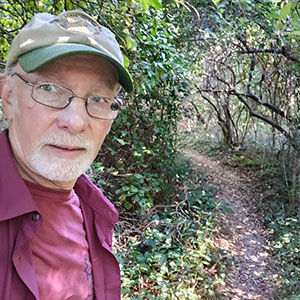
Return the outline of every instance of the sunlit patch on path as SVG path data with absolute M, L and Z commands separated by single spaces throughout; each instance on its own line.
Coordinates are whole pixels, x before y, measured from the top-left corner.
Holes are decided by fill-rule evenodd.
M 261 222 L 261 218 L 255 208 L 256 203 L 262 199 L 264 191 L 259 183 L 252 181 L 252 179 L 237 169 L 222 165 L 218 162 L 206 157 L 195 151 L 186 149 L 182 152 L 186 157 L 191 158 L 195 165 L 200 167 L 206 171 L 212 184 L 216 189 L 216 199 L 229 204 L 232 212 L 223 212 L 220 216 L 220 234 L 216 239 L 216 246 L 224 251 L 226 257 L 231 264 L 229 275 L 225 286 L 220 286 L 219 291 L 223 296 L 219 299 L 230 300 L 270 300 L 275 299 L 275 289 L 272 281 L 273 271 L 275 264 L 268 252 L 268 233 L 264 228 Z

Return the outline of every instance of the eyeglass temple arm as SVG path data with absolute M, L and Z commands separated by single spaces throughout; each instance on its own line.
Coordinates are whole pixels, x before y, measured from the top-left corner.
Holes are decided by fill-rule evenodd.
M 32 87 L 33 87 L 36 85 L 34 84 L 33 83 L 28 81 L 23 78 L 17 73 L 13 73 L 12 75 L 11 73 L 11 76 L 15 76 L 15 75 L 21 79 L 24 83 Z

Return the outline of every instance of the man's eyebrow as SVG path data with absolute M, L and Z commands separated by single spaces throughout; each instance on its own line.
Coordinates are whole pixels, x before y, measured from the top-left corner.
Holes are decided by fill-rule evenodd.
M 36 73 L 41 76 L 41 79 L 45 82 L 47 82 L 52 83 L 52 81 L 54 81 L 53 83 L 57 83 L 56 84 L 64 86 L 68 84 L 67 83 L 64 78 L 61 78 L 57 73 L 53 72 L 47 72 L 45 75 L 38 72 Z M 115 89 L 115 85 L 112 80 L 107 81 L 109 82 L 100 82 L 96 84 L 93 88 L 93 90 L 101 89 L 108 90 L 106 89 L 113 90 Z M 45 78 L 46 77 L 48 78 Z
M 61 77 L 56 74 L 58 73 L 52 72 L 48 72 L 45 74 L 41 74 L 41 73 L 39 74 L 42 78 L 44 81 L 50 82 L 55 81 L 62 84 L 66 84 L 66 83 L 63 78 L 59 78 Z
M 57 74 L 59 73 L 53 71 L 41 72 L 37 71 L 36 74 L 38 74 L 42 79 L 43 80 L 49 82 L 55 81 L 62 85 L 67 85 L 67 83 L 64 78 L 61 78 L 61 76 Z M 118 81 L 116 81 L 112 79 L 108 79 L 104 81 L 102 81 L 95 85 L 95 88 L 99 87 L 102 88 L 110 89 L 114 90 Z
M 33 76 L 37 78 L 33 80 L 36 82 L 52 83 L 55 83 L 52 81 L 56 81 L 60 83 L 57 84 L 63 83 L 61 84 L 65 83 L 59 78 L 58 77 L 56 73 L 52 72 L 44 73 L 38 71 L 33 74 L 36 76 Z
M 114 87 L 114 85 L 110 82 L 108 83 L 104 82 L 100 82 L 95 86 L 95 90 L 96 88 L 113 89 Z

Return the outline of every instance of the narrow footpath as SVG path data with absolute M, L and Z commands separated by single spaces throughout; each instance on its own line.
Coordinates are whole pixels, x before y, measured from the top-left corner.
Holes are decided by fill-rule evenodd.
M 210 182 L 216 189 L 216 199 L 228 203 L 233 212 L 223 213 L 220 216 L 220 234 L 216 239 L 216 243 L 218 247 L 226 252 L 229 259 L 233 262 L 230 267 L 226 286 L 221 288 L 222 300 L 271 300 L 276 299 L 276 294 L 274 285 L 271 280 L 275 264 L 268 252 L 268 231 L 262 226 L 261 218 L 256 209 L 256 203 L 262 200 L 265 191 L 260 183 L 253 181 L 251 177 L 237 168 L 230 166 L 225 166 L 220 163 L 202 155 L 196 151 L 186 149 L 182 151 L 186 157 L 191 159 L 194 164 L 204 170 L 208 176 Z

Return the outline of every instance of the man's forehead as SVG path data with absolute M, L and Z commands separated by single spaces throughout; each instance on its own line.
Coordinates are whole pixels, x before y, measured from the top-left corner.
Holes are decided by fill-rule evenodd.
M 68 87 L 70 85 L 70 81 L 66 75 L 65 77 L 66 72 L 72 72 L 75 74 L 79 72 L 89 70 L 92 72 L 94 72 L 97 83 L 93 85 L 93 90 L 97 91 L 97 89 L 106 89 L 115 90 L 118 83 L 118 77 L 117 73 L 112 65 L 104 59 L 99 58 L 102 62 L 97 69 L 97 64 L 93 58 L 80 59 L 72 57 L 68 58 L 66 58 L 53 62 L 34 72 L 30 73 L 26 73 L 29 80 L 35 81 L 46 82 L 50 82 L 54 83 Z
M 66 77 L 65 76 L 61 76 L 59 73 L 53 72 L 44 72 L 40 73 L 36 73 L 38 77 L 39 75 L 38 81 L 40 81 L 49 82 L 59 84 L 67 87 L 70 83 Z M 96 90 L 98 89 L 101 90 L 105 88 L 105 89 L 110 88 L 108 89 L 113 89 L 115 86 L 116 82 L 114 83 L 110 80 L 100 80 L 102 81 L 98 81 L 94 86 L 93 84 L 93 90 L 97 91 Z

